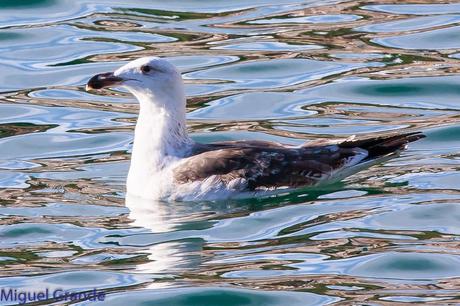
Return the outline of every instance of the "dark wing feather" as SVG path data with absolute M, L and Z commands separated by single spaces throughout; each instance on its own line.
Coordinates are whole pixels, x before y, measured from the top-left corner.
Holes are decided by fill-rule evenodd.
M 241 178 L 245 180 L 247 190 L 254 190 L 261 187 L 272 188 L 284 186 L 293 187 L 314 185 L 325 179 L 327 179 L 338 170 L 357 164 L 363 161 L 376 160 L 381 157 L 401 151 L 408 143 L 424 137 L 424 135 L 419 133 L 404 134 L 359 140 L 348 140 L 338 144 L 328 145 L 308 145 L 298 148 L 292 148 L 274 143 L 253 141 L 227 142 L 211 144 L 200 144 L 196 146 L 192 155 L 177 167 L 174 171 L 174 178 L 176 182 L 181 183 L 200 181 L 212 176 L 218 176 L 222 181 L 227 183 L 235 179 Z
M 235 179 L 240 178 L 246 180 L 246 189 L 253 190 L 261 187 L 270 188 L 285 186 L 294 187 L 316 184 L 322 179 L 332 174 L 335 170 L 340 168 L 352 158 L 360 154 L 361 158 L 366 158 L 363 152 L 355 149 L 343 148 L 333 145 L 320 147 L 290 148 L 280 146 L 260 147 L 243 145 L 239 148 L 236 143 L 233 147 L 224 148 L 200 153 L 189 158 L 175 169 L 174 176 L 176 182 L 181 183 L 200 181 L 217 174 L 222 181 L 227 183 Z
M 195 146 L 191 155 L 194 155 L 206 152 L 211 151 L 222 149 L 227 149 L 258 148 L 281 149 L 286 148 L 286 146 L 278 143 L 266 141 L 252 140 L 243 140 L 241 141 L 230 141 L 220 142 L 208 144 L 197 143 Z
M 291 148 L 275 143 L 255 141 L 226 142 L 211 144 L 200 144 L 195 147 L 192 155 L 174 170 L 174 177 L 177 183 L 184 183 L 204 180 L 212 176 L 217 176 L 226 183 L 239 178 L 245 181 L 247 190 L 254 190 L 261 187 L 272 188 L 284 186 L 293 187 L 314 185 L 334 174 L 337 171 L 364 161 L 377 160 L 381 157 L 396 153 L 404 149 L 409 142 L 415 141 L 426 136 L 419 133 L 402 134 L 357 140 L 348 140 L 338 144 L 330 145 L 308 145 L 298 148 Z
M 345 148 L 349 148 L 358 147 L 364 149 L 368 151 L 368 155 L 367 159 L 374 159 L 386 155 L 401 151 L 406 147 L 408 143 L 413 142 L 426 137 L 425 135 L 419 132 L 414 132 L 410 133 L 400 134 L 365 139 L 346 141 L 339 144 L 340 147 Z

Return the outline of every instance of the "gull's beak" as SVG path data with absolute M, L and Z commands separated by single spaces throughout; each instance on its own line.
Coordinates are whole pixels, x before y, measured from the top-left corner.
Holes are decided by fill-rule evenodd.
M 87 91 L 93 89 L 100 89 L 106 87 L 120 85 L 123 80 L 123 79 L 114 75 L 113 72 L 108 72 L 106 73 L 98 74 L 94 76 L 90 79 L 86 85 L 86 89 Z

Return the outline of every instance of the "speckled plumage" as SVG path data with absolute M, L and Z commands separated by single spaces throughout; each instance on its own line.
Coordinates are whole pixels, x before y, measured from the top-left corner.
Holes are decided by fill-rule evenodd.
M 227 184 L 237 179 L 244 181 L 237 185 L 238 191 L 251 191 L 263 189 L 290 188 L 305 186 L 312 186 L 323 183 L 333 182 L 338 172 L 355 166 L 362 162 L 378 159 L 387 155 L 396 153 L 403 149 L 407 143 L 416 140 L 424 136 L 418 133 L 413 134 L 395 135 L 370 139 L 345 141 L 337 144 L 307 145 L 296 147 L 284 146 L 276 143 L 256 141 L 241 141 L 218 143 L 206 145 L 196 145 L 195 151 L 173 170 L 175 183 L 182 184 L 204 180 L 212 176 L 217 176 L 220 181 Z

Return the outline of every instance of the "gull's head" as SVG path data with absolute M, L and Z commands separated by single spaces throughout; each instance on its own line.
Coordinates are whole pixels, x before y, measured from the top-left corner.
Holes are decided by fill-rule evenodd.
M 180 73 L 173 64 L 165 59 L 154 57 L 143 57 L 130 62 L 119 68 L 113 72 L 102 73 L 94 76 L 89 80 L 86 86 L 86 90 L 95 89 L 99 89 L 107 87 L 124 87 L 137 97 L 141 103 L 154 103 L 161 107 L 184 107 L 181 105 L 172 105 L 170 104 L 185 103 L 185 98 L 182 78 Z

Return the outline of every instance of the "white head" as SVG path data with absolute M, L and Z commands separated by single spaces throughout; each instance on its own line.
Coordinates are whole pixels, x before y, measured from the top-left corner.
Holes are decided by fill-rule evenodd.
M 140 101 L 141 108 L 152 108 L 159 109 L 168 113 L 184 112 L 186 103 L 184 87 L 181 75 L 174 65 L 164 59 L 156 57 L 143 57 L 130 62 L 113 72 L 104 73 L 96 75 L 89 80 L 86 89 L 100 89 L 105 87 L 120 86 L 125 88 L 131 92 Z
M 120 86 L 125 88 L 135 95 L 140 104 L 140 111 L 136 126 L 131 168 L 140 168 L 137 172 L 141 172 L 145 165 L 155 165 L 155 167 L 160 168 L 164 159 L 160 156 L 169 155 L 177 156 L 185 153 L 193 142 L 188 136 L 186 125 L 186 100 L 184 87 L 180 72 L 167 60 L 155 57 L 144 57 L 128 63 L 115 71 L 96 75 L 87 82 L 87 89 L 100 89 L 105 87 Z

